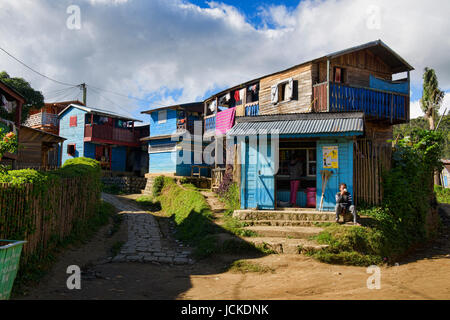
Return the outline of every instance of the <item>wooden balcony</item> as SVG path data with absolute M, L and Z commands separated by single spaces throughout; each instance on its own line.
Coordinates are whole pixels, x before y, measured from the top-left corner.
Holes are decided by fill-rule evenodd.
M 321 83 L 313 87 L 313 97 L 312 112 L 345 112 L 360 111 L 364 112 L 366 116 L 377 119 L 390 121 L 392 123 L 401 123 L 409 121 L 409 106 L 410 100 L 409 95 L 399 93 L 380 90 L 370 88 L 351 86 L 334 83 L 329 83 L 329 107 L 328 104 L 328 83 Z
M 85 131 L 84 142 L 95 142 L 102 143 L 119 145 L 136 146 L 140 146 L 139 136 L 138 132 L 130 128 L 117 128 L 110 125 L 86 124 L 85 127 Z

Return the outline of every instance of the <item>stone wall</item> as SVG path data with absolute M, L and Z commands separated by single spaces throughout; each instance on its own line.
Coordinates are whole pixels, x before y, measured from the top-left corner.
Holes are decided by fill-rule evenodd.
M 125 193 L 141 193 L 141 190 L 145 190 L 147 179 L 142 177 L 132 177 L 127 176 L 123 177 L 102 177 L 102 183 L 106 186 L 112 187 L 115 186 L 121 191 Z

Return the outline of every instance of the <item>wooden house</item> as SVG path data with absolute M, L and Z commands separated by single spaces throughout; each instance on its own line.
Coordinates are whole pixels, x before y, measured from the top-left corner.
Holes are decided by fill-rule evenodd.
M 18 136 L 21 125 L 22 107 L 25 102 L 25 98 L 19 93 L 15 90 L 0 80 L 0 127 L 6 132 L 15 132 Z M 18 157 L 17 153 L 14 154 L 6 153 L 0 161 L 4 164 L 9 165 L 15 165 Z
M 380 203 L 382 193 L 380 179 L 381 170 L 390 164 L 391 145 L 386 141 L 392 138 L 392 125 L 409 122 L 410 84 L 410 72 L 414 68 L 380 40 L 330 54 L 242 84 L 223 91 L 207 99 L 204 105 L 205 115 L 204 119 L 205 137 L 226 134 L 229 139 L 234 139 L 234 171 L 241 190 L 241 209 L 274 209 L 289 201 L 289 176 L 287 168 L 290 159 L 298 156 L 303 159 L 303 177 L 296 204 L 301 207 L 307 207 L 306 197 L 314 192 L 316 203 L 309 206 L 318 208 L 324 190 L 323 210 L 334 210 L 335 198 L 340 183 L 346 183 L 356 202 Z M 227 116 L 229 122 L 218 131 L 216 123 L 223 112 L 231 112 L 235 117 Z M 324 170 L 331 171 L 331 177 L 323 190 L 322 174 Z M 263 133 L 269 133 L 269 139 L 263 138 Z
M 195 164 L 194 157 L 195 147 L 193 139 L 189 143 L 189 147 L 183 147 L 183 138 L 188 133 L 191 137 L 194 133 L 194 123 L 196 121 L 201 123 L 203 115 L 203 102 L 194 102 L 185 104 L 156 108 L 141 113 L 150 115 L 150 133 L 148 137 L 140 139 L 148 144 L 149 162 L 149 175 L 158 175 L 191 176 L 193 172 Z M 208 175 L 208 169 L 199 167 L 195 168 L 195 172 L 203 176 Z M 200 124 L 200 129 L 199 136 L 201 137 L 202 133 L 202 129 Z M 202 149 L 202 145 L 200 145 L 200 152 Z M 203 163 L 197 163 L 198 166 Z
M 67 140 L 63 142 L 61 160 L 63 164 L 68 159 L 79 157 L 88 157 L 100 161 L 103 169 L 120 172 L 128 172 L 126 171 L 140 172 L 140 157 L 147 155 L 142 150 L 140 139 L 148 135 L 148 127 L 136 128 L 135 124 L 138 120 L 109 111 L 76 104 L 71 104 L 59 113 L 59 134 Z M 129 157 L 133 156 L 132 166 L 127 165 Z
M 59 134 L 59 123 L 58 114 L 66 108 L 71 104 L 83 105 L 83 103 L 77 100 L 73 101 L 67 101 L 59 102 L 45 103 L 44 107 L 36 109 L 31 109 L 29 113 L 28 117 L 24 124 L 28 127 L 36 129 L 57 135 Z
M 59 154 L 60 147 L 65 139 L 57 135 L 37 129 L 30 128 L 26 126 L 21 126 L 19 133 L 19 145 L 17 167 L 18 169 L 27 168 L 40 169 L 55 168 L 60 166 L 60 152 Z

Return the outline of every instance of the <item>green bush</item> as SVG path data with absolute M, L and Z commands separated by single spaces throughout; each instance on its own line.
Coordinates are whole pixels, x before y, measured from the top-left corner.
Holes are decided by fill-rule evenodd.
M 167 178 L 163 176 L 159 176 L 154 179 L 152 189 L 152 193 L 153 197 L 158 197 L 161 193 L 162 189 L 163 189 L 165 181 Z
M 439 203 L 443 203 L 450 204 L 450 189 L 448 188 L 444 188 L 441 186 L 435 186 L 435 191 L 437 200 Z

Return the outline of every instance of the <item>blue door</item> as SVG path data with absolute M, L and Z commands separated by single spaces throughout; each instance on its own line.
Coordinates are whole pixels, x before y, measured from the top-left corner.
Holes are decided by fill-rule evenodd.
M 275 181 L 274 177 L 275 173 L 275 158 L 272 153 L 277 151 L 272 150 L 270 142 L 265 140 L 260 140 L 258 144 L 257 174 L 257 209 L 275 209 Z
M 261 209 L 274 209 L 275 205 L 274 186 L 275 160 L 272 154 L 271 145 L 266 143 L 261 144 L 257 139 L 250 141 L 248 140 L 241 145 L 242 172 L 241 179 L 241 209 L 252 209 L 256 208 Z

